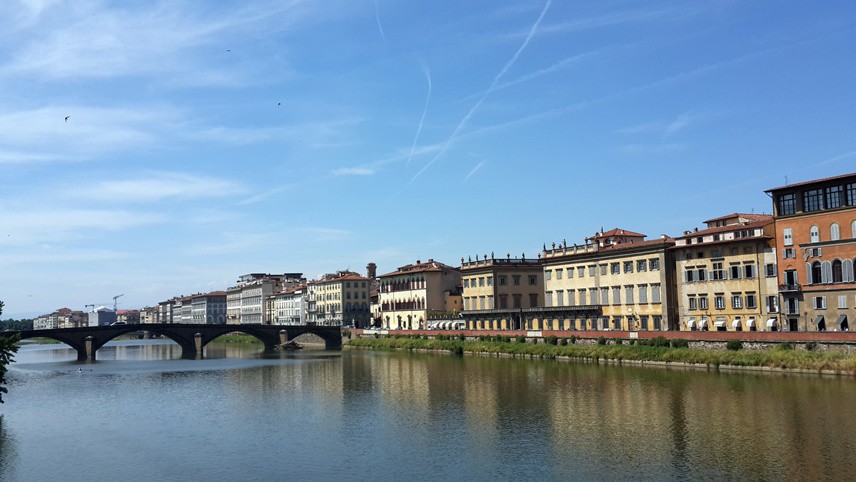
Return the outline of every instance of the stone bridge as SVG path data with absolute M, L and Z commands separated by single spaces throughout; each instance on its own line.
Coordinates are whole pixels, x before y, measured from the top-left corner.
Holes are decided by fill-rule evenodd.
M 275 325 L 244 324 L 240 325 L 182 324 L 133 324 L 127 325 L 20 331 L 21 332 L 4 332 L 0 335 L 10 335 L 19 334 L 21 339 L 40 337 L 52 339 L 66 344 L 77 350 L 78 360 L 95 360 L 95 355 L 98 349 L 108 342 L 121 335 L 143 331 L 164 336 L 176 342 L 182 349 L 182 358 L 202 358 L 204 346 L 222 335 L 238 332 L 253 336 L 262 342 L 266 350 L 272 350 L 277 346 L 304 334 L 313 334 L 323 339 L 327 350 L 341 349 L 341 329 L 337 326 Z

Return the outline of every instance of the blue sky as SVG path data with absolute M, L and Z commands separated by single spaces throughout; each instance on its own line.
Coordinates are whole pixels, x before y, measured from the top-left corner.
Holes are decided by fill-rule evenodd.
M 431 257 L 454 265 L 464 256 L 490 252 L 535 255 L 543 243 L 581 240 L 603 226 L 672 236 L 725 212 L 770 212 L 764 188 L 856 170 L 856 6 L 853 2 L 685 1 L 324 1 L 96 1 L 10 0 L 0 3 L 0 298 L 6 302 L 4 317 L 39 314 L 64 306 L 80 309 L 124 292 L 121 307 L 136 308 L 179 294 L 225 288 L 242 273 L 300 271 L 310 276 L 344 267 L 360 271 L 372 260 L 383 273 L 407 262 Z

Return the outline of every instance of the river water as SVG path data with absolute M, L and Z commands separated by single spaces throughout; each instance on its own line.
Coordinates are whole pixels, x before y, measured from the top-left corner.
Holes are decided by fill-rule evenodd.
M 205 360 L 181 360 L 179 346 L 161 341 L 123 341 L 109 344 L 98 351 L 99 362 L 84 365 L 75 361 L 75 353 L 64 345 L 31 345 L 22 347 L 12 368 L 0 432 L 0 480 L 128 481 L 175 480 L 481 480 L 498 479 L 599 480 L 740 479 L 852 479 L 856 473 L 856 379 L 724 373 L 430 354 L 304 351 L 294 354 L 263 355 L 260 345 L 218 344 L 207 347 Z

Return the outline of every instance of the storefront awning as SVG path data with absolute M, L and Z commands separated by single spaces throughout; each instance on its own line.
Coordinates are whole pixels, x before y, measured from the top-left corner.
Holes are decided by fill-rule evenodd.
M 840 327 L 843 323 L 847 323 L 848 319 L 847 320 L 847 315 L 840 315 L 837 321 L 837 323 Z
M 772 317 L 768 319 L 766 325 L 769 329 L 770 328 L 777 326 L 777 318 L 773 317 Z
M 738 316 L 733 320 L 733 321 L 731 326 L 734 328 L 739 327 L 741 326 L 741 322 L 742 318 Z
M 749 317 L 746 323 L 747 327 L 749 327 L 750 328 L 755 326 L 755 318 L 753 317 Z
M 817 325 L 820 323 L 824 321 L 824 315 L 817 315 L 817 316 L 814 321 L 814 324 Z
M 687 323 L 687 327 L 691 329 L 695 326 L 696 320 L 696 318 L 695 317 L 691 317 L 688 321 Z
M 725 321 L 717 321 L 714 323 L 715 327 L 725 327 L 726 323 Z
M 702 328 L 706 327 L 708 323 L 708 319 L 707 317 L 703 317 L 700 322 L 699 325 L 700 328 Z

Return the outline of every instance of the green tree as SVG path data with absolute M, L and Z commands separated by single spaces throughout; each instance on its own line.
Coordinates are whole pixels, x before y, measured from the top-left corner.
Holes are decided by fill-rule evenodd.
M 14 358 L 14 354 L 17 352 L 18 348 L 17 342 L 19 337 L 16 335 L 10 337 L 0 336 L 0 403 L 3 403 L 2 395 L 9 392 L 6 387 L 6 378 L 7 366 Z M 0 316 L 4 305 L 0 300 Z

